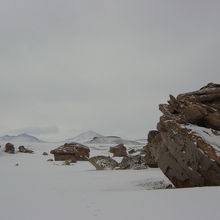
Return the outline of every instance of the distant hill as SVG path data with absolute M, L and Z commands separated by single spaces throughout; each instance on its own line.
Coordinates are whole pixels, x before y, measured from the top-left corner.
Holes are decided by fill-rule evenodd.
M 143 144 L 136 141 L 129 140 L 123 139 L 119 137 L 115 136 L 101 136 L 103 137 L 98 137 L 92 138 L 94 139 L 85 143 L 88 144 L 102 144 L 115 145 L 119 144 L 132 145 L 141 145 Z
M 89 131 L 82 133 L 79 135 L 75 137 L 71 138 L 65 140 L 65 142 L 69 143 L 72 142 L 85 143 L 92 140 L 97 137 L 102 137 L 104 136 L 100 134 L 90 130 L 91 131 Z
M 11 143 L 15 142 L 14 143 L 18 142 L 23 143 L 43 143 L 46 141 L 43 141 L 33 136 L 26 134 L 20 134 L 16 136 L 4 135 L 6 136 L 1 136 L 0 138 L 0 142 L 13 142 Z

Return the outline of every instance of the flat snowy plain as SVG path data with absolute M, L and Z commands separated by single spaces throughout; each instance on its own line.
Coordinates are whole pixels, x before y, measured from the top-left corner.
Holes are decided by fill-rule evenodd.
M 220 200 L 220 187 L 210 187 L 183 189 L 162 189 L 152 190 L 154 184 L 159 186 L 162 183 L 170 183 L 159 169 L 134 170 L 96 171 L 94 167 L 88 162 L 79 162 L 70 166 L 65 166 L 60 162 L 48 162 L 47 159 L 52 158 L 52 155 L 46 156 L 41 155 L 44 151 L 48 152 L 56 147 L 54 144 L 42 143 L 30 145 L 36 153 L 32 154 L 16 153 L 15 155 L 3 153 L 4 147 L 0 150 L 0 172 L 1 176 L 0 187 L 0 220 L 56 220 L 65 219 L 88 220 L 128 220 L 132 219 L 167 220 L 220 220 L 219 204 Z M 96 150 L 103 148 L 98 146 L 94 149 L 91 149 L 93 155 L 102 155 L 107 154 L 107 148 L 102 150 Z

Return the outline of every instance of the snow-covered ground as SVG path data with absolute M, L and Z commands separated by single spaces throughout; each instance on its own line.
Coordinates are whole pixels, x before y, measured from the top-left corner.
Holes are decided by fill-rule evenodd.
M 46 143 L 40 143 L 30 148 L 36 152 L 33 154 L 27 154 L 17 153 L 13 155 L 4 153 L 2 148 L 0 154 L 0 172 L 1 176 L 0 187 L 0 220 L 58 220 L 62 219 L 91 220 L 95 219 L 106 220 L 124 220 L 137 219 L 180 220 L 184 219 L 191 220 L 215 220 L 220 219 L 219 205 L 220 195 L 220 188 L 216 187 L 209 187 L 189 189 L 167 189 L 151 190 L 155 186 L 160 188 L 160 185 L 169 182 L 159 169 L 135 170 L 96 171 L 94 167 L 88 162 L 79 162 L 70 166 L 65 166 L 60 162 L 48 162 L 47 159 L 52 158 L 52 155 L 46 156 L 41 155 L 44 151 L 48 152 L 56 147 L 52 144 Z M 107 153 L 107 147 L 100 151 L 101 146 L 97 146 L 92 149 L 92 155 L 102 154 Z

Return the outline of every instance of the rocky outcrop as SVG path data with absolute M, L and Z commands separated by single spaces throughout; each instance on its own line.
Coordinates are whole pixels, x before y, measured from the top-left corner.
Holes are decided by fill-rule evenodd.
M 163 114 L 157 126 L 157 128 L 149 142 L 153 155 L 162 171 L 171 181 L 176 187 L 212 186 L 220 185 L 220 85 L 211 83 L 197 91 L 178 95 L 177 97 L 170 96 L 170 99 L 167 104 L 161 104 L 159 108 Z
M 87 146 L 77 143 L 67 143 L 55 149 L 50 152 L 52 154 L 54 154 L 55 161 L 64 161 L 69 160 L 73 162 L 80 161 L 84 161 L 88 160 L 89 156 L 90 150 Z
M 6 153 L 10 153 L 14 154 L 15 153 L 15 149 L 13 144 L 9 143 L 6 143 L 5 147 L 5 151 Z
M 33 151 L 24 147 L 25 146 L 20 146 L 18 147 L 19 151 L 19 152 L 24 153 L 33 153 Z
M 112 153 L 113 153 L 113 157 L 122 157 L 127 156 L 127 150 L 125 146 L 123 145 L 125 144 L 120 144 L 114 147 L 110 147 L 109 152 Z
M 116 161 L 110 157 L 104 156 L 94 156 L 96 157 L 91 157 L 89 160 L 90 163 L 98 170 L 112 170 L 117 167 L 119 166 L 117 165 L 119 165 L 117 161 Z

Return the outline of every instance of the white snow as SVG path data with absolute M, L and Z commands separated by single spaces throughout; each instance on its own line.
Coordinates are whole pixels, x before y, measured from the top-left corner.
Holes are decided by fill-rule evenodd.
M 84 143 L 92 140 L 92 139 L 96 137 L 100 137 L 104 136 L 96 132 L 90 130 L 90 131 L 85 132 L 80 134 L 77 136 L 76 137 L 65 140 L 65 142 L 73 142 Z
M 169 184 L 168 180 L 159 169 L 133 170 L 120 170 L 96 171 L 94 167 L 88 162 L 79 162 L 70 166 L 65 166 L 60 162 L 47 162 L 47 159 L 52 158 L 52 155 L 46 156 L 41 155 L 44 151 L 48 152 L 57 147 L 47 143 L 31 145 L 31 149 L 35 150 L 35 154 L 21 154 L 23 153 L 10 154 L 4 153 L 2 148 L 0 152 L 0 171 L 1 175 L 0 188 L 0 220 L 58 220 L 62 219 L 93 220 L 113 220 L 124 219 L 128 220 L 139 219 L 162 220 L 205 220 L 210 219 L 215 220 L 219 220 L 219 209 L 220 187 L 210 187 L 187 189 L 150 190 L 148 189 L 159 188 L 165 184 Z M 92 154 L 95 155 L 101 154 L 99 150 L 92 149 Z M 20 166 L 15 166 L 17 162 Z
M 214 134 L 212 131 L 212 129 L 207 128 L 198 126 L 196 125 L 188 124 L 190 125 L 183 125 L 182 127 L 189 129 L 195 134 L 199 135 L 205 142 L 209 144 L 215 149 L 217 157 L 218 156 L 220 156 L 220 134 L 218 135 Z

